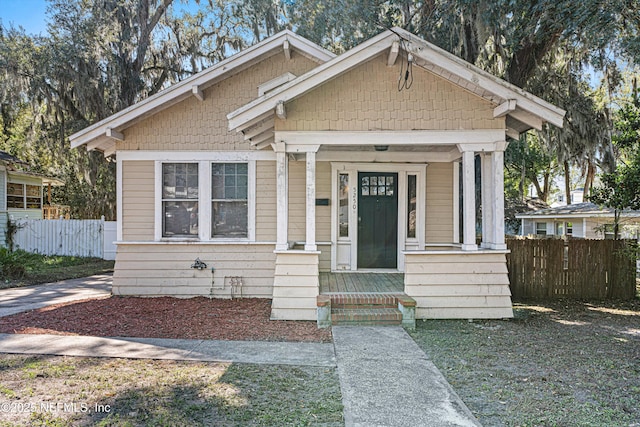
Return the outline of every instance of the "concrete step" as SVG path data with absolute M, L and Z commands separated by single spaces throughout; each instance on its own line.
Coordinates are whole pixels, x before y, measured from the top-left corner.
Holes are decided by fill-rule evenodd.
M 333 325 L 402 325 L 402 313 L 396 308 L 376 308 L 362 307 L 360 308 L 336 308 L 331 310 L 331 320 Z

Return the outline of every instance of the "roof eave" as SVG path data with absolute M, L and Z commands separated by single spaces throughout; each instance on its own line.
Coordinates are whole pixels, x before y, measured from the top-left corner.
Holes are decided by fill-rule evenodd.
M 229 123 L 229 130 L 240 130 L 244 124 L 248 123 L 274 109 L 279 102 L 286 102 L 311 90 L 326 81 L 360 64 L 362 61 L 378 54 L 391 46 L 396 36 L 390 31 L 385 31 L 348 51 L 317 67 L 289 82 L 231 112 L 227 116 Z
M 450 73 L 470 84 L 475 84 L 495 94 L 497 98 L 506 101 L 515 99 L 517 107 L 508 115 L 512 122 L 516 122 L 517 126 L 508 128 L 513 136 L 533 128 L 541 129 L 544 121 L 562 128 L 565 111 L 521 89 L 490 74 L 444 50 L 423 40 L 401 28 L 395 28 L 386 31 L 273 91 L 260 97 L 228 114 L 229 129 L 243 130 L 254 120 L 274 109 L 279 102 L 286 102 L 303 94 L 363 61 L 374 56 L 390 46 L 400 36 L 414 43 L 409 49 L 413 55 L 435 66 L 442 65 Z
M 132 122 L 182 101 L 193 94 L 193 87 L 207 87 L 211 81 L 222 78 L 240 66 L 262 57 L 282 47 L 285 40 L 292 46 L 309 58 L 315 59 L 319 62 L 326 62 L 336 55 L 297 35 L 289 30 L 285 30 L 228 58 L 193 76 L 175 84 L 164 90 L 108 117 L 80 131 L 73 134 L 69 137 L 72 148 L 76 148 L 105 135 L 107 128 L 119 131 L 123 130 Z

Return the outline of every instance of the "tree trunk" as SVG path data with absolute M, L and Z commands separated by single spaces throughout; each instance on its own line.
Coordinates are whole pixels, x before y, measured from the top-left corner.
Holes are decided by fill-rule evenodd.
M 571 205 L 571 196 L 570 175 L 570 167 L 568 161 L 564 160 L 564 172 L 565 188 L 565 192 L 567 205 Z
M 589 160 L 588 162 L 587 171 L 585 179 L 583 195 L 583 199 L 585 202 L 588 198 L 590 191 L 591 188 L 593 184 L 593 180 L 595 175 L 596 170 L 595 169 L 595 165 Z

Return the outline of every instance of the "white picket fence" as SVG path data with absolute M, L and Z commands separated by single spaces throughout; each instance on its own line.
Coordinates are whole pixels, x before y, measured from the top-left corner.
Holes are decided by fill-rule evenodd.
M 115 247 L 113 243 L 116 239 L 116 222 L 100 220 L 68 220 L 21 219 L 16 220 L 17 230 L 13 239 L 15 249 L 21 249 L 28 252 L 49 255 L 60 255 L 103 258 L 109 260 L 115 259 Z

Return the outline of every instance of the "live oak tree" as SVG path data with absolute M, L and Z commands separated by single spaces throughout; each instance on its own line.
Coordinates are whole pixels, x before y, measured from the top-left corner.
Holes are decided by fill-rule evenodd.
M 614 238 L 619 239 L 620 215 L 625 210 L 640 210 L 640 95 L 635 84 L 631 98 L 616 113 L 614 140 L 616 146 L 620 153 L 620 161 L 615 171 L 603 174 L 601 178 L 601 185 L 595 186 L 589 199 L 595 203 L 609 207 L 614 209 Z
M 74 206 L 76 217 L 115 216 L 115 166 L 99 154 L 69 149 L 67 138 L 71 133 L 127 107 L 284 28 L 289 28 L 339 54 L 391 26 L 401 26 L 478 66 L 568 110 L 566 128 L 546 130 L 536 136 L 542 151 L 559 159 L 562 166 L 579 166 L 592 173 L 595 165 L 611 170 L 611 137 L 601 129 L 611 129 L 611 112 L 598 106 L 585 85 L 585 64 L 606 74 L 608 85 L 616 85 L 614 55 L 640 59 L 639 6 L 635 0 L 581 0 L 496 0 L 488 1 L 466 0 L 200 0 L 190 7 L 177 0 L 51 0 L 48 13 L 49 31 L 45 36 L 34 36 L 0 25 L 0 147 L 37 164 L 41 172 L 59 174 L 68 184 L 57 196 L 60 202 Z M 525 168 L 525 179 L 532 183 L 534 175 L 542 182 L 551 165 L 534 159 Z M 542 196 L 548 194 L 545 184 L 539 184 Z

